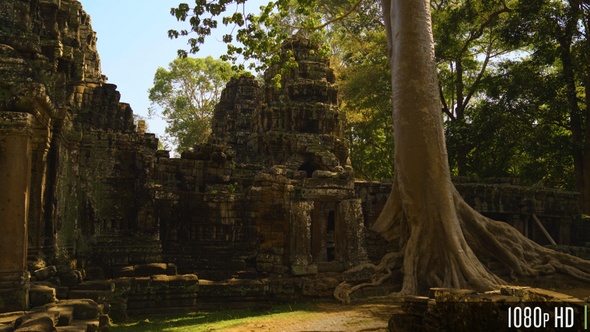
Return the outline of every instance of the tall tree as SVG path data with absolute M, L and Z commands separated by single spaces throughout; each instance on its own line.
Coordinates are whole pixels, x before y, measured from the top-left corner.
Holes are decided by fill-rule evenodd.
M 590 5 L 588 1 L 534 0 L 518 2 L 515 11 L 519 14 L 513 17 L 512 24 L 508 25 L 504 35 L 506 41 L 516 44 L 528 44 L 532 49 L 533 53 L 532 58 L 540 64 L 556 69 L 559 73 L 561 85 L 559 89 L 564 92 L 564 103 L 567 107 L 565 114 L 568 118 L 568 125 L 571 136 L 569 147 L 574 164 L 575 187 L 581 194 L 581 205 L 585 213 L 590 213 L 590 125 L 590 116 L 587 93 L 590 82 L 590 71 L 588 63 L 588 53 L 590 49 L 587 31 L 588 17 L 590 10 Z
M 442 0 L 431 2 L 433 13 L 434 26 L 433 31 L 436 42 L 436 51 L 440 93 L 443 111 L 446 118 L 451 167 L 457 175 L 467 175 L 467 161 L 469 152 L 473 149 L 473 143 L 468 134 L 471 118 L 472 106 L 482 90 L 482 79 L 485 78 L 493 61 L 500 56 L 513 50 L 499 38 L 498 28 L 506 18 L 510 10 L 504 0 L 464 1 L 455 1 Z
M 168 69 L 159 67 L 154 76 L 154 85 L 149 90 L 149 97 L 151 104 L 149 111 L 150 116 L 159 115 L 163 117 L 167 124 L 165 132 L 168 136 L 164 140 L 176 147 L 176 151 L 180 152 L 192 148 L 196 145 L 206 141 L 211 131 L 211 118 L 222 89 L 234 73 L 230 63 L 214 59 L 210 56 L 206 58 L 178 58 L 169 64 Z
M 376 276 L 367 284 L 377 284 L 390 276 L 392 268 L 401 267 L 404 277 L 401 293 L 414 294 L 422 292 L 431 287 L 470 287 L 480 290 L 489 290 L 505 282 L 490 272 L 478 258 L 483 257 L 500 262 L 515 275 L 531 276 L 554 271 L 559 271 L 590 282 L 590 262 L 571 256 L 549 250 L 526 238 L 515 229 L 507 224 L 490 220 L 480 215 L 465 203 L 452 184 L 444 136 L 439 88 L 435 68 L 435 60 L 429 0 L 384 0 L 382 4 L 388 44 L 388 53 L 391 70 L 395 152 L 394 161 L 395 177 L 390 196 L 374 227 L 387 239 L 398 242 L 400 250 L 386 255 L 379 265 L 362 265 L 353 269 L 371 268 Z M 350 293 L 365 284 L 352 286 L 344 282 L 335 290 L 335 296 L 346 302 Z M 199 0 L 193 12 L 197 14 L 211 10 Z M 297 2 L 303 6 L 314 6 L 313 1 Z M 191 28 L 198 33 L 199 24 Z
M 510 177 L 519 179 L 520 183 L 525 185 L 542 184 L 549 187 L 570 190 L 574 190 L 572 153 L 569 148 L 571 139 L 566 99 L 559 72 L 555 67 L 540 63 L 528 56 L 517 59 L 508 60 L 496 66 L 494 73 L 483 79 L 483 94 L 474 105 L 470 117 L 469 135 L 472 139 L 473 148 L 468 155 L 467 170 L 468 174 L 477 174 L 482 177 Z

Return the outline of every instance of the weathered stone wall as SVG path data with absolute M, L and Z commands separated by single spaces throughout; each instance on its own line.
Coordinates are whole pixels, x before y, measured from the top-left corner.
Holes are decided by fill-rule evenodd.
M 242 76 L 230 80 L 222 92 L 220 99 L 215 109 L 212 122 L 212 134 L 210 140 L 216 143 L 225 145 L 231 148 L 235 152 L 237 160 L 241 163 L 246 163 L 250 162 L 258 164 L 260 160 L 250 160 L 257 154 L 255 150 L 252 123 L 255 122 L 255 112 L 264 102 L 262 89 L 254 76 Z
M 526 187 L 492 179 L 487 183 L 477 182 L 463 178 L 456 178 L 453 183 L 466 202 L 482 214 L 495 220 L 506 222 L 512 225 L 528 237 L 542 244 L 551 244 L 547 238 L 533 220 L 532 214 L 536 215 L 546 229 L 557 244 L 569 245 L 572 237 L 572 231 L 571 227 L 573 218 L 578 212 L 577 202 L 579 194 L 575 192 L 570 192 L 541 187 Z M 379 182 L 355 182 L 355 188 L 358 196 L 363 202 L 363 213 L 366 227 L 370 229 L 383 207 L 391 190 L 391 183 Z M 371 231 L 367 238 L 367 249 L 372 260 L 379 259 L 387 249 L 386 243 L 381 239 L 379 235 Z
M 2 190 L 0 190 L 0 221 L 3 225 L 0 237 L 0 310 L 22 310 L 28 308 L 29 302 L 28 298 L 29 276 L 26 270 L 27 240 L 26 228 L 28 216 L 28 197 L 22 197 L 30 190 L 31 162 L 31 140 L 32 132 L 31 127 L 34 120 L 32 115 L 19 112 L 1 112 L 0 117 L 0 177 L 2 184 Z M 15 193 L 19 196 L 14 197 Z
M 69 7 L 58 15 L 59 9 L 43 1 L 3 1 L 0 5 L 0 112 L 3 120 L 13 119 L 3 123 L 2 127 L 9 128 L 19 124 L 14 115 L 25 116 L 29 118 L 25 126 L 21 127 L 20 133 L 3 130 L 0 151 L 19 151 L 18 156 L 2 153 L 3 165 L 0 172 L 2 178 L 23 179 L 27 186 L 20 188 L 4 186 L 7 197 L 0 202 L 0 218 L 7 229 L 13 228 L 19 232 L 5 232 L 6 238 L 0 239 L 1 243 L 10 243 L 9 237 L 21 242 L 16 248 L 22 249 L 18 254 L 13 250 L 3 251 L 0 266 L 9 267 L 8 271 L 2 271 L 18 279 L 26 291 L 28 285 L 28 275 L 26 271 L 26 262 L 28 241 L 38 245 L 46 230 L 53 228 L 43 224 L 46 215 L 50 215 L 54 206 L 50 188 L 56 177 L 54 157 L 56 153 L 52 131 L 61 125 L 59 119 L 65 118 L 66 79 L 70 74 L 58 65 L 60 60 L 69 57 L 55 49 L 79 43 L 76 38 L 67 38 L 56 31 L 60 24 L 71 24 L 71 33 L 76 33 L 80 24 L 78 14 L 70 15 Z M 15 259 L 21 262 L 19 267 L 6 265 L 5 262 Z M 5 307 L 10 307 L 16 303 L 3 297 L 2 301 Z M 17 218 L 11 217 L 22 206 L 26 207 L 26 212 L 21 211 Z M 20 302 L 21 308 L 25 308 L 28 304 Z M 11 170 L 10 166 L 17 166 L 19 170 Z M 17 141 L 16 137 L 22 137 L 21 142 Z M 23 159 L 28 162 L 23 163 L 18 160 Z M 17 193 L 25 193 L 24 197 Z M 27 227 L 32 229 L 29 233 Z
M 387 330 L 391 332 L 414 331 L 494 331 L 529 330 L 559 331 L 568 329 L 573 330 L 582 330 L 585 323 L 586 302 L 571 296 L 543 289 L 518 286 L 504 286 L 497 290 L 481 293 L 466 289 L 430 288 L 430 297 L 414 296 L 407 296 L 401 299 L 400 306 L 404 313 L 391 314 Z M 531 315 L 521 315 L 522 312 L 531 312 Z
M 289 203 L 295 188 L 286 174 L 286 169 L 283 167 L 276 167 L 270 172 L 266 173 L 262 173 L 256 176 L 254 185 L 249 190 L 252 200 L 257 200 L 255 215 L 258 222 L 258 228 L 260 235 L 260 243 L 259 252 L 256 258 L 256 267 L 260 272 L 283 274 L 288 271 L 291 253 L 290 240 L 290 232 L 292 232 L 290 221 L 291 204 Z
M 156 210 L 155 221 L 159 228 L 165 259 L 178 265 L 181 272 L 198 272 L 201 277 L 219 279 L 229 278 L 235 273 L 246 269 L 248 260 L 253 259 L 257 245 L 256 229 L 249 211 L 249 205 L 244 195 L 240 179 L 234 178 L 233 151 L 224 145 L 214 144 L 203 144 L 191 151 L 184 152 L 181 158 L 169 158 L 167 153 L 159 151 L 154 176 Z
M 391 190 L 391 183 L 387 182 L 373 182 L 359 181 L 355 183 L 355 189 L 356 195 L 362 200 L 362 211 L 364 218 L 365 227 L 367 230 L 366 241 L 366 250 L 371 261 L 379 261 L 390 248 L 398 244 L 392 243 L 390 244 L 385 240 L 376 232 L 371 230 L 371 227 L 377 219 L 386 202 Z
M 570 245 L 575 246 L 581 246 L 590 247 L 590 219 L 586 216 L 580 216 L 574 219 L 571 226 L 571 234 Z
M 300 36 L 295 36 L 284 44 L 280 62 L 265 72 L 265 87 L 261 88 L 253 76 L 244 76 L 229 82 L 222 95 L 214 116 L 212 141 L 229 145 L 236 151 L 236 163 L 256 164 L 268 167 L 275 165 L 286 165 L 288 169 L 296 169 L 302 166 L 308 171 L 308 178 L 317 169 L 333 171 L 335 167 L 351 166 L 348 161 L 348 144 L 344 137 L 345 113 L 340 110 L 337 104 L 337 88 L 333 72 L 326 57 L 321 55 L 317 45 Z M 272 82 L 279 69 L 292 54 L 297 66 L 281 76 L 280 87 L 275 86 Z
M 571 233 L 571 224 L 574 216 L 578 214 L 578 194 L 574 192 L 568 192 L 540 187 L 526 187 L 508 184 L 464 183 L 457 182 L 455 186 L 465 199 L 467 203 L 483 214 L 497 220 L 508 222 L 528 237 L 541 244 L 550 244 L 550 242 L 535 223 L 532 214 L 536 215 L 557 244 L 570 245 Z
M 282 130 L 289 132 L 296 132 L 329 135 L 338 138 L 343 138 L 345 121 L 344 113 L 340 111 L 337 105 L 337 87 L 335 83 L 335 75 L 329 65 L 329 60 L 318 51 L 318 46 L 303 36 L 296 35 L 291 39 L 285 42 L 281 50 L 280 62 L 272 66 L 264 75 L 267 83 L 265 88 L 266 102 L 266 107 L 261 110 L 256 124 L 257 132 L 265 131 Z M 289 74 L 281 73 L 280 87 L 276 87 L 271 82 L 275 75 L 280 74 L 282 69 L 292 56 L 298 64 L 289 70 Z
M 154 219 L 154 189 L 151 183 L 155 160 L 155 152 L 157 141 L 152 134 L 127 133 L 106 131 L 98 129 L 85 134 L 78 151 L 79 193 L 80 214 L 77 219 L 76 253 L 77 257 L 85 257 L 91 263 L 109 266 L 159 262 L 162 258 L 157 226 Z
M 0 202 L 0 210 L 12 213 L 21 205 L 28 209 L 16 219 L 0 213 L 2 223 L 13 223 L 24 239 L 24 256 L 11 258 L 4 254 L 1 259 L 16 259 L 25 262 L 23 266 L 6 271 L 8 279 L 24 279 L 20 284 L 26 285 L 28 278 L 26 271 L 27 251 L 30 258 L 67 259 L 76 256 L 89 259 L 93 247 L 106 247 L 96 238 L 106 235 L 110 237 L 132 234 L 154 238 L 157 233 L 153 224 L 153 194 L 146 179 L 151 178 L 157 141 L 153 136 L 135 131 L 130 105 L 118 103 L 120 96 L 115 85 L 107 84 L 100 70 L 100 62 L 96 49 L 96 35 L 90 26 L 90 19 L 78 1 L 70 0 L 53 1 L 43 0 L 20 1 L 8 0 L 0 2 L 0 113 L 2 117 L 0 151 L 11 151 L 18 148 L 27 163 L 19 164 L 13 155 L 3 154 L 3 161 L 8 165 L 20 165 L 17 174 L 0 165 L 0 175 L 26 180 L 27 189 L 7 191 L 10 197 Z M 14 116 L 27 114 L 29 120 L 18 135 L 8 129 L 19 125 Z M 24 145 L 19 147 L 15 139 L 24 136 Z M 18 192 L 26 193 L 25 197 L 19 197 Z M 16 234 L 6 234 L 17 239 Z

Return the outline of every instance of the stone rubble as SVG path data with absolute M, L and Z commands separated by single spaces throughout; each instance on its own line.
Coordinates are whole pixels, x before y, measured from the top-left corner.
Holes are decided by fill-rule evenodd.
M 516 330 L 515 326 L 509 327 L 509 323 L 514 324 L 515 317 L 509 322 L 509 308 L 527 308 L 537 311 L 538 316 L 532 317 L 527 324 L 533 328 L 524 330 L 535 330 L 533 324 L 537 324 L 537 330 L 550 331 L 566 330 L 555 325 L 555 309 L 568 307 L 573 308 L 573 315 L 571 324 L 579 331 L 584 327 L 584 314 L 587 303 L 571 296 L 543 289 L 519 286 L 504 286 L 497 290 L 484 293 L 478 293 L 472 290 L 466 289 L 431 288 L 429 296 L 406 296 L 401 299 L 401 306 L 403 313 L 393 314 L 389 321 L 388 332 L 407 331 L 499 331 Z M 546 317 L 538 315 L 546 313 Z M 524 329 L 524 325 L 518 327 Z

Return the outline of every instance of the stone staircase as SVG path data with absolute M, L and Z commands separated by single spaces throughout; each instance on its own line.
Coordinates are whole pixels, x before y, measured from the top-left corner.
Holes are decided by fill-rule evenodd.
M 34 270 L 28 295 L 31 311 L 19 311 L 0 314 L 0 332 L 15 331 L 108 331 L 109 313 L 113 319 L 124 320 L 129 315 L 190 311 L 196 308 L 199 280 L 195 274 L 178 274 L 175 264 L 158 263 L 142 264 L 110 268 L 109 272 L 111 279 L 104 279 L 105 272 L 89 269 L 87 274 L 85 269 L 75 269 L 73 261 L 67 266 L 44 266 Z

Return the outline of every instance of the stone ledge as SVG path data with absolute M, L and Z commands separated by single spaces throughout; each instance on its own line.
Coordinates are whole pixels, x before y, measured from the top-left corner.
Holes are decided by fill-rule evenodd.
M 429 297 L 411 296 L 402 297 L 400 305 L 405 314 L 393 314 L 389 321 L 388 331 L 407 331 L 411 330 L 430 331 L 480 331 L 484 325 L 486 331 L 494 331 L 507 330 L 509 322 L 508 318 L 509 308 L 530 308 L 547 315 L 544 318 L 549 319 L 555 316 L 556 309 L 568 307 L 574 312 L 572 324 L 580 330 L 582 326 L 586 302 L 571 296 L 544 289 L 522 286 L 504 286 L 499 289 L 483 293 L 478 293 L 469 289 L 431 288 Z M 546 330 L 552 330 L 553 321 L 551 321 Z

